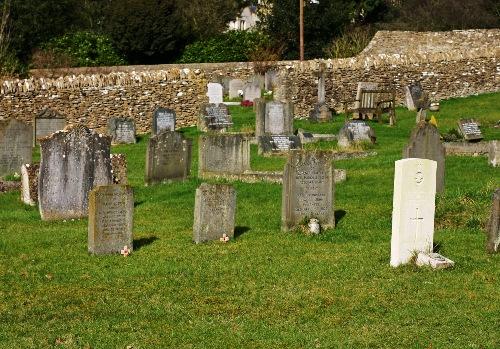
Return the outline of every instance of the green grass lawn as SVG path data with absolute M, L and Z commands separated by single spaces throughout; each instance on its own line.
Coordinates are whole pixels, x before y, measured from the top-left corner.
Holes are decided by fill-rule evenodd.
M 37 209 L 21 205 L 18 192 L 0 194 L 0 348 L 209 348 L 493 348 L 500 348 L 500 255 L 486 255 L 484 227 L 489 213 L 492 190 L 500 185 L 500 170 L 488 166 L 485 157 L 446 157 L 446 192 L 437 198 L 435 242 L 441 253 L 456 262 L 455 269 L 440 271 L 407 266 L 394 269 L 389 266 L 394 162 L 401 158 L 402 149 L 415 123 L 415 113 L 399 108 L 397 127 L 371 123 L 377 135 L 376 156 L 335 162 L 335 167 L 347 169 L 348 180 L 336 186 L 337 227 L 315 237 L 280 232 L 281 185 L 234 183 L 237 193 L 236 238 L 227 244 L 216 242 L 199 245 L 191 243 L 195 189 L 202 182 L 197 177 L 197 131 L 192 128 L 181 130 L 186 135 L 195 139 L 191 179 L 185 182 L 143 187 L 147 136 L 141 136 L 137 144 L 113 147 L 113 153 L 126 153 L 129 166 L 129 180 L 135 195 L 134 232 L 135 253 L 126 258 L 119 256 L 92 257 L 87 254 L 87 220 L 42 222 Z M 455 126 L 457 118 L 473 116 L 481 122 L 485 140 L 500 139 L 500 129 L 491 127 L 500 117 L 500 93 L 441 101 L 441 112 L 435 113 L 442 133 Z M 294 127 L 322 133 L 336 133 L 344 123 L 343 114 L 330 124 L 312 124 L 304 120 L 297 120 Z M 252 128 L 254 123 L 252 108 L 231 107 L 236 130 Z M 252 168 L 263 170 L 283 170 L 285 158 L 260 158 L 252 148 Z M 335 143 L 326 143 L 322 147 L 334 147 Z

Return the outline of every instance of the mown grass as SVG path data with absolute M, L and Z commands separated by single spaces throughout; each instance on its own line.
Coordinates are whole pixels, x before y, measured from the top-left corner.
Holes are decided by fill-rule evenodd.
M 226 244 L 216 242 L 199 245 L 191 243 L 195 188 L 202 182 L 197 177 L 197 131 L 192 128 L 181 130 L 195 141 L 191 178 L 184 182 L 144 187 L 144 165 L 147 136 L 141 136 L 136 145 L 114 147 L 113 152 L 126 153 L 129 166 L 129 180 L 135 195 L 134 232 L 135 252 L 127 258 L 119 256 L 92 257 L 87 254 L 87 220 L 60 222 L 41 222 L 37 208 L 22 206 L 17 192 L 0 195 L 0 348 L 165 348 L 276 348 L 364 348 L 500 348 L 500 256 L 486 254 L 484 227 L 490 207 L 491 193 L 500 183 L 499 169 L 488 167 L 485 157 L 446 157 L 446 192 L 437 199 L 435 240 L 441 253 L 455 261 L 457 266 L 453 270 L 435 271 L 407 266 L 395 269 L 389 266 L 394 161 L 400 159 L 402 149 L 415 122 L 414 113 L 397 109 L 398 123 L 395 128 L 372 123 L 378 137 L 375 157 L 335 162 L 335 167 L 348 169 L 348 180 L 336 186 L 337 227 L 315 237 L 280 232 L 281 186 L 275 184 L 234 182 L 237 192 L 237 238 Z M 500 94 L 491 94 L 442 102 L 437 118 L 441 132 L 453 127 L 460 116 L 473 116 L 482 122 L 485 139 L 500 139 L 500 130 L 492 127 L 500 117 Z M 344 123 L 342 114 L 333 123 L 324 125 L 297 120 L 294 127 L 323 133 L 336 133 Z M 254 169 L 282 170 L 284 158 L 260 158 L 252 148 L 252 165 Z M 232 107 L 236 130 L 253 125 L 251 108 Z

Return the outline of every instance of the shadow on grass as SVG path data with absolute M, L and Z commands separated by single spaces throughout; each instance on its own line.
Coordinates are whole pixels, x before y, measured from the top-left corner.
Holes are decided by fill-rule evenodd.
M 139 134 L 141 135 L 136 135 L 136 143 L 141 143 L 145 141 L 147 136 L 144 134 Z
M 335 225 L 337 225 L 343 218 L 346 214 L 346 211 L 344 210 L 335 210 L 334 214 L 335 216 Z
M 145 202 L 144 200 L 140 201 L 135 201 L 134 203 L 134 207 L 135 207 L 139 206 Z
M 236 226 L 235 229 L 234 233 L 234 237 L 235 239 L 242 235 L 243 234 L 250 230 L 250 228 L 248 227 Z
M 133 242 L 134 251 L 138 251 L 139 250 L 143 247 L 151 244 L 155 241 L 158 240 L 158 237 L 154 236 L 148 236 L 150 237 L 146 237 L 137 239 L 136 238 Z
M 435 241 L 433 245 L 433 252 L 436 253 L 440 253 L 442 247 L 442 243 L 438 241 Z

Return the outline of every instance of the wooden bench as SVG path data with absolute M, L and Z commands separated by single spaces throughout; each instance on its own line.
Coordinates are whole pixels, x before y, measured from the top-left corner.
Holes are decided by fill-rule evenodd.
M 390 125 L 394 125 L 396 123 L 395 112 L 395 91 L 390 89 L 364 89 L 362 88 L 358 94 L 360 98 L 353 100 L 348 100 L 343 102 L 344 110 L 347 115 L 351 113 L 353 114 L 353 119 L 376 119 L 380 122 L 382 122 L 382 116 L 385 112 L 389 114 L 389 121 Z M 354 103 L 354 107 L 350 108 L 348 107 Z

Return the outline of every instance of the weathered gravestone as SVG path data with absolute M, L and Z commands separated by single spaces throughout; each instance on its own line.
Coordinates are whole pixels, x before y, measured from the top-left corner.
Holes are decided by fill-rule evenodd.
M 128 183 L 127 170 L 127 163 L 126 159 L 125 154 L 111 154 L 112 179 L 114 184 L 120 184 L 125 185 Z
M 293 134 L 293 103 L 290 102 L 286 103 L 276 101 L 272 101 L 265 104 L 265 113 L 263 121 L 264 125 L 263 129 L 265 134 L 288 135 Z M 262 122 L 262 120 L 257 120 L 257 122 Z
M 489 253 L 496 253 L 500 252 L 500 188 L 497 188 L 493 195 L 491 212 L 487 227 L 487 239 L 486 248 Z
M 155 135 L 164 130 L 175 131 L 176 121 L 176 113 L 174 110 L 166 108 L 159 108 L 154 111 L 153 115 L 152 130 L 152 134 Z
M 193 235 L 193 242 L 199 243 L 222 238 L 225 234 L 229 239 L 234 237 L 236 202 L 236 191 L 231 185 L 217 184 L 210 184 L 204 183 L 196 190 L 195 201 Z
M 437 162 L 436 185 L 436 191 L 439 193 L 443 192 L 445 181 L 445 149 L 440 139 L 440 135 L 438 129 L 433 125 L 422 120 L 413 130 L 408 144 L 405 147 L 403 151 L 403 158 L 416 158 L 433 160 Z
M 207 95 L 209 99 L 209 103 L 212 104 L 219 104 L 223 102 L 223 88 L 221 84 L 217 83 L 208 83 L 207 86 Z
M 265 72 L 264 79 L 264 86 L 266 90 L 273 90 L 275 86 L 276 85 L 278 72 L 275 70 L 268 70 Z
M 244 86 L 244 90 L 243 100 L 248 101 L 254 102 L 254 100 L 261 97 L 261 89 L 258 84 L 257 86 L 255 83 L 248 83 Z
M 16 173 L 20 173 L 23 164 L 32 162 L 32 155 L 33 133 L 31 126 L 15 119 L 10 119 L 12 120 L 0 121 L 0 177 L 10 174 Z
M 458 127 L 460 132 L 463 136 L 465 140 L 470 141 L 479 141 L 484 138 L 483 137 L 483 136 L 480 129 L 478 124 L 475 120 L 471 119 L 460 119 L 458 122 Z
M 416 82 L 405 87 L 406 103 L 407 109 L 413 111 L 418 110 L 423 108 L 421 105 L 420 101 L 422 100 L 423 94 L 423 90 L 420 82 Z
M 321 228 L 330 228 L 335 226 L 334 205 L 334 172 L 331 153 L 326 151 L 291 151 L 285 167 L 283 177 L 282 200 L 282 231 L 289 231 L 302 222 L 313 218 L 318 220 Z
M 258 137 L 258 151 L 259 155 L 263 155 L 282 154 L 291 150 L 302 149 L 302 145 L 301 140 L 299 136 L 291 135 L 267 135 Z
M 376 136 L 374 130 L 368 125 L 363 121 L 358 121 L 356 120 L 347 122 L 340 130 L 337 136 L 338 142 L 339 147 L 351 147 L 357 143 L 364 142 L 376 143 Z
M 310 111 L 309 118 L 310 121 L 315 122 L 328 122 L 332 120 L 332 112 L 328 106 L 324 101 L 323 103 L 319 103 L 315 105 L 314 109 Z
M 124 185 L 107 185 L 105 186 L 98 186 L 91 191 L 89 197 L 88 243 L 88 249 L 89 253 L 96 255 L 119 253 L 126 245 L 129 250 L 133 250 L 133 217 L 134 205 L 133 192 L 131 187 Z
M 112 144 L 132 144 L 136 143 L 136 130 L 135 121 L 131 118 L 118 117 L 120 118 L 111 118 L 108 120 L 107 127 L 108 134 L 111 135 L 112 140 Z
M 228 107 L 224 104 L 206 104 L 202 105 L 198 121 L 198 129 L 203 132 L 212 131 L 217 131 L 222 132 L 226 131 L 228 127 L 232 126 L 232 122 L 230 113 Z
M 496 167 L 500 166 L 500 140 L 489 141 L 489 146 L 488 161 L 491 166 Z
M 88 213 L 88 194 L 91 189 L 99 185 L 107 185 L 112 184 L 111 164 L 110 155 L 111 137 L 99 134 L 82 125 L 73 125 L 40 140 L 41 151 L 41 159 L 38 191 L 40 215 L 43 220 L 69 219 L 86 217 Z
M 229 98 L 236 98 L 240 97 L 240 92 L 243 92 L 244 87 L 244 83 L 242 80 L 238 79 L 233 79 L 229 81 Z
M 35 164 L 23 164 L 21 167 L 21 199 L 23 203 L 27 205 L 34 206 L 38 203 L 38 185 L 39 169 L 40 165 L 37 163 Z
M 66 118 L 62 115 L 57 112 L 50 109 L 44 109 L 35 116 L 34 123 L 34 129 L 33 146 L 42 138 L 50 135 L 53 133 L 64 129 L 66 125 Z
M 192 144 L 191 140 L 185 139 L 179 132 L 164 131 L 150 138 L 147 150 L 146 159 L 146 168 L 145 183 L 148 185 L 159 183 L 171 180 L 182 180 L 187 178 L 190 172 Z
M 209 135 L 201 135 L 199 138 L 199 175 L 202 179 L 205 174 L 241 174 L 250 169 L 250 139 L 247 135 L 241 134 L 211 134 Z

